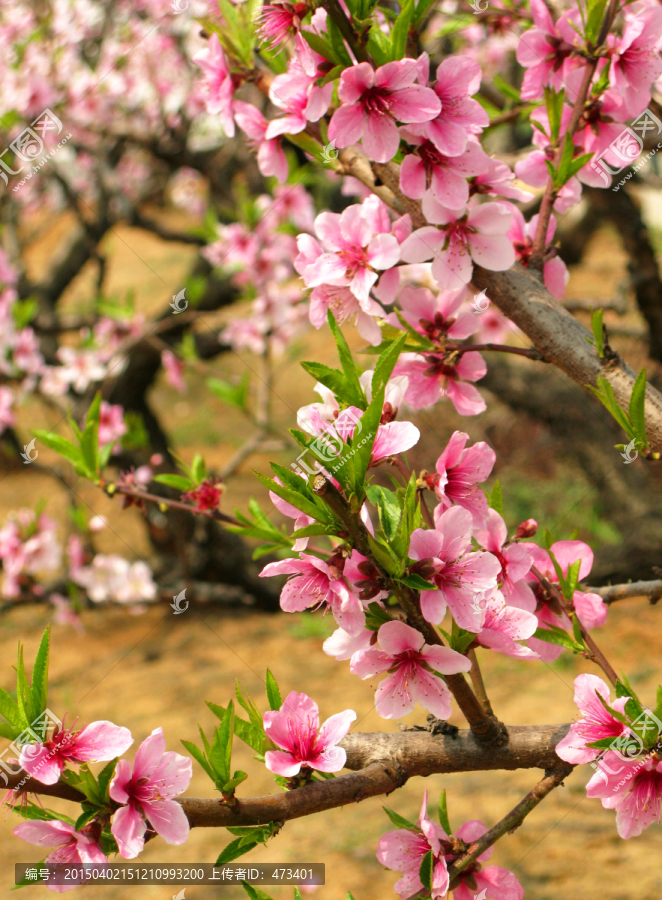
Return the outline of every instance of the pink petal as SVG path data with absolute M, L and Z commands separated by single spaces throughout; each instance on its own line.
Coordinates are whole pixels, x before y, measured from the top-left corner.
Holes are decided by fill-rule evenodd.
M 122 807 L 114 813 L 111 831 L 117 842 L 120 854 L 124 859 L 133 859 L 142 852 L 144 845 L 144 835 L 147 827 L 141 813 L 132 805 Z
M 280 751 L 267 751 L 265 754 L 265 767 L 275 774 L 285 777 L 291 777 L 299 773 L 301 766 L 301 762 L 297 761 L 291 753 Z
M 75 739 L 73 756 L 78 760 L 85 761 L 107 761 L 124 754 L 133 743 L 132 735 L 128 728 L 119 726 L 109 721 L 101 720 L 90 724 L 77 734 Z
M 179 845 L 187 841 L 190 828 L 188 820 L 182 807 L 177 801 L 162 799 L 145 804 L 144 809 L 146 815 L 154 829 L 168 844 Z

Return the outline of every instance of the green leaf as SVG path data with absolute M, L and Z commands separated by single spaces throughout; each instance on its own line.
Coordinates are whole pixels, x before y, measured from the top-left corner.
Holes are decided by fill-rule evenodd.
M 248 713 L 251 724 L 260 729 L 262 728 L 262 716 L 256 704 L 252 699 L 245 691 L 239 681 L 236 681 L 236 693 L 238 701 L 244 710 Z
M 421 515 L 417 500 L 416 476 L 413 472 L 406 488 L 402 506 L 402 511 L 399 525 L 395 537 L 391 542 L 391 546 L 396 556 L 402 559 L 406 558 L 410 542 L 411 535 L 417 526 L 417 518 Z
M 224 793 L 231 793 L 242 783 L 247 780 L 248 776 L 247 774 L 241 770 L 237 770 L 229 780 L 222 787 Z
M 565 90 L 561 89 L 558 93 L 552 88 L 545 87 L 544 89 L 546 106 L 550 128 L 550 142 L 554 147 L 558 142 L 565 98 Z
M 340 30 L 331 16 L 328 15 L 326 25 L 328 34 L 335 57 L 339 64 L 343 64 L 346 66 L 352 66 L 352 60 L 347 50 Z
M 84 426 L 80 440 L 80 446 L 83 463 L 87 470 L 92 473 L 95 479 L 99 469 L 98 454 L 98 434 L 100 418 L 101 393 L 99 390 L 88 410 Z
M 4 689 L 0 687 L 0 714 L 12 725 L 20 729 L 23 722 L 22 718 L 16 703 Z
M 413 23 L 417 30 L 418 30 L 423 19 L 427 13 L 437 0 L 420 0 L 416 5 L 413 19 Z
M 569 566 L 567 572 L 564 585 L 564 597 L 572 604 L 574 594 L 577 588 L 579 577 L 579 573 L 581 564 L 581 560 L 578 559 Z
M 32 683 L 31 687 L 32 701 L 32 709 L 36 718 L 46 709 L 47 701 L 49 657 L 50 639 L 50 625 L 48 625 L 44 632 L 36 655 L 32 673 Z
M 82 806 L 83 811 L 76 821 L 74 826 L 77 832 L 81 829 L 99 814 L 99 807 L 89 807 L 87 803 L 83 803 Z
M 378 630 L 381 625 L 392 620 L 392 618 L 380 604 L 373 600 L 368 606 L 368 610 L 366 614 L 366 626 L 374 630 Z
M 597 378 L 597 388 L 587 384 L 588 389 L 599 399 L 630 437 L 636 437 L 636 434 L 626 414 L 617 401 L 615 397 L 610 383 L 601 374 Z
M 419 826 L 406 819 L 387 806 L 382 806 L 385 812 L 393 824 L 399 829 L 408 829 L 417 832 L 421 832 Z
M 431 891 L 432 889 L 432 883 L 434 863 L 434 857 L 432 852 L 430 849 L 424 856 L 419 869 L 419 877 L 424 887 Z
M 191 755 L 203 769 L 211 780 L 216 784 L 216 777 L 203 752 L 193 743 L 182 739 L 182 743 Z
M 365 494 L 365 480 L 371 457 L 373 447 L 381 419 L 384 401 L 384 387 L 378 392 L 373 394 L 373 399 L 357 424 L 352 439 L 352 451 L 356 451 L 351 461 L 352 485 L 353 491 L 357 496 L 359 504 L 362 504 Z
M 251 842 L 242 845 L 242 838 L 237 838 L 228 844 L 217 858 L 215 865 L 218 866 L 225 865 L 240 857 L 248 852 L 258 845 L 258 841 Z
M 564 631 L 558 628 L 541 628 L 536 629 L 534 637 L 541 640 L 558 645 L 577 653 L 583 652 L 584 648 L 582 644 L 580 644 Z
M 20 643 L 18 649 L 16 673 L 17 671 L 17 703 L 24 727 L 28 727 L 33 722 L 35 718 L 32 708 L 32 698 L 25 671 L 23 656 L 23 647 Z
M 13 725 L 7 722 L 0 722 L 0 736 L 12 741 L 20 734 L 23 729 L 22 726 Z
M 432 590 L 433 591 L 438 589 L 436 585 L 432 584 L 417 574 L 411 574 L 399 579 L 400 582 L 405 584 L 415 590 L 424 591 Z
M 154 476 L 153 480 L 157 482 L 173 488 L 182 492 L 187 492 L 191 490 L 195 487 L 194 482 L 190 479 L 184 476 L 175 474 L 159 474 Z
M 75 465 L 82 465 L 82 458 L 80 449 L 68 440 L 60 436 L 41 429 L 35 429 L 30 432 L 46 446 L 55 451 Z
M 492 488 L 488 501 L 489 506 L 503 517 L 503 509 L 502 488 L 499 479 L 497 479 Z
M 591 318 L 591 325 L 599 358 L 603 358 L 604 354 L 604 341 L 603 318 L 603 309 L 598 309 L 593 312 Z
M 252 885 L 250 885 L 246 882 L 242 880 L 242 885 L 251 900 L 274 900 L 270 896 L 258 888 Z
M 108 788 L 116 767 L 119 757 L 116 757 L 105 765 L 98 776 L 98 782 L 100 793 L 106 800 L 108 796 Z
M 387 540 L 391 541 L 396 535 L 402 513 L 397 495 L 391 491 L 380 486 L 371 486 L 366 487 L 366 492 L 368 499 L 378 510 L 380 525 Z
M 373 58 L 377 66 L 381 66 L 391 61 L 391 45 L 389 40 L 386 35 L 382 32 L 377 19 L 373 18 L 366 47 L 368 51 Z
M 407 339 L 407 334 L 405 333 L 392 343 L 388 345 L 380 355 L 376 363 L 372 378 L 371 387 L 373 396 L 386 386 L 389 380 Z
M 604 18 L 607 0 L 587 0 L 587 16 L 585 30 L 586 41 L 594 47 L 598 39 Z
M 192 462 L 191 469 L 191 476 L 195 484 L 199 484 L 207 477 L 206 466 L 203 457 L 199 454 L 196 453 Z
M 259 753 L 263 752 L 266 739 L 261 723 L 259 727 L 235 715 L 234 724 L 235 735 L 254 750 Z M 221 720 L 225 717 L 226 709 L 206 700 L 206 704 L 212 712 Z
M 353 398 L 347 402 L 365 410 L 367 406 L 367 400 L 360 384 L 356 367 L 348 344 L 336 322 L 334 315 L 329 308 L 327 315 L 328 322 L 335 340 L 336 345 L 342 369 L 345 375 L 347 385 L 348 397 Z
M 249 380 L 249 375 L 246 371 L 237 385 L 217 378 L 210 378 L 206 380 L 206 385 L 211 392 L 217 397 L 223 401 L 241 410 L 247 409 L 247 403 Z
M 231 778 L 231 767 L 232 745 L 234 733 L 234 702 L 230 700 L 225 715 L 214 733 L 209 754 L 209 762 L 217 775 L 220 784 L 224 785 Z
M 321 363 L 304 361 L 301 364 L 305 371 L 313 377 L 319 382 L 329 388 L 338 398 L 347 402 L 352 402 L 347 398 L 345 389 L 346 383 L 346 379 L 344 375 L 340 370 L 332 368 Z
M 391 59 L 394 61 L 402 59 L 405 56 L 408 36 L 414 11 L 414 0 L 406 0 L 401 5 L 401 11 L 392 28 L 391 33 Z
M 637 436 L 647 450 L 649 445 L 646 434 L 645 406 L 647 373 L 645 368 L 640 371 L 633 387 L 629 403 L 628 415 Z
M 301 511 L 319 521 L 328 522 L 330 517 L 325 511 L 315 503 L 305 498 L 304 494 L 279 484 L 273 479 L 258 472 L 254 472 L 259 481 L 271 491 Z M 300 477 L 299 480 L 303 486 L 305 483 Z M 275 468 L 275 464 L 271 465 Z
M 500 92 L 505 97 L 518 103 L 520 102 L 520 92 L 513 86 L 507 83 L 500 75 L 496 74 L 492 79 L 494 84 Z
M 448 816 L 446 790 L 444 788 L 440 794 L 438 815 L 439 815 L 439 823 L 449 837 L 452 833 Z
M 269 669 L 266 670 L 266 688 L 267 696 L 270 708 L 273 711 L 281 710 L 282 702 L 280 691 L 276 681 L 273 675 Z

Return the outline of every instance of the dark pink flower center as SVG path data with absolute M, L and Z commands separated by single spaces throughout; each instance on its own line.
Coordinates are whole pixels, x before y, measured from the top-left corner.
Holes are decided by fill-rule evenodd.
M 361 102 L 367 114 L 391 115 L 391 94 L 393 93 L 385 88 L 373 87 L 367 90 L 361 97 Z
M 441 312 L 437 312 L 432 320 L 420 318 L 419 324 L 422 329 L 424 334 L 432 341 L 437 342 L 446 337 L 450 328 L 457 322 L 455 317 L 445 319 Z
M 288 720 L 288 731 L 290 735 L 290 751 L 296 760 L 302 763 L 313 759 L 319 755 L 323 747 L 319 746 L 319 733 L 314 724 L 307 720 L 304 721 L 300 720 L 295 722 Z
M 352 278 L 360 269 L 370 268 L 367 252 L 367 248 L 363 248 L 358 246 L 354 246 L 341 250 L 338 254 L 346 266 L 346 274 L 348 278 Z

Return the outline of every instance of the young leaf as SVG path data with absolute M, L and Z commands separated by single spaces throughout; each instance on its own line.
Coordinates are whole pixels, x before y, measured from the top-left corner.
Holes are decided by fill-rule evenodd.
M 244 881 L 242 881 L 242 885 L 248 896 L 252 900 L 274 900 L 270 896 L 255 886 L 251 885 Z
M 591 325 L 599 358 L 603 358 L 604 354 L 604 339 L 603 316 L 603 309 L 598 309 L 593 312 L 591 318 Z
M 351 398 L 351 405 L 355 405 L 362 409 L 366 409 L 367 405 L 367 401 L 363 389 L 360 384 L 355 364 L 348 344 L 336 322 L 334 315 L 329 308 L 327 317 L 331 330 L 335 340 L 342 369 L 345 375 L 348 394 Z
M 405 55 L 408 35 L 414 10 L 414 0 L 406 0 L 401 6 L 401 11 L 393 26 L 391 33 L 391 60 L 401 60 Z
M 185 476 L 173 474 L 156 474 L 153 480 L 157 482 L 173 488 L 182 492 L 186 492 L 192 490 L 195 486 L 194 482 Z
M 577 653 L 583 652 L 584 648 L 583 645 L 578 643 L 569 635 L 561 629 L 544 628 L 540 627 L 535 631 L 534 638 L 558 645 Z
M 271 711 L 281 710 L 282 702 L 280 691 L 276 681 L 273 675 L 269 669 L 266 670 L 266 686 L 267 696 Z
M 628 412 L 630 421 L 635 431 L 637 437 L 642 443 L 647 450 L 648 448 L 648 441 L 646 435 L 645 407 L 647 374 L 645 367 L 638 375 L 632 390 L 630 399 Z
M 366 489 L 367 496 L 371 503 L 377 507 L 378 511 L 380 524 L 387 540 L 391 541 L 395 537 L 402 513 L 397 495 L 388 489 L 378 486 L 368 486 Z
M 82 458 L 80 449 L 68 440 L 60 436 L 41 429 L 33 429 L 31 433 L 46 446 L 55 451 L 75 465 L 82 465 Z
M 393 824 L 399 829 L 406 829 L 418 832 L 420 832 L 419 826 L 404 818 L 389 807 L 383 806 L 385 812 Z
M 431 891 L 432 889 L 432 883 L 434 863 L 434 859 L 432 851 L 430 850 L 424 856 L 419 869 L 419 877 L 424 887 Z
M 446 833 L 449 837 L 452 833 L 450 826 L 447 808 L 447 802 L 446 791 L 444 788 L 441 792 L 439 802 L 439 818 L 440 824 Z
M 361 503 L 365 496 L 365 480 L 370 461 L 375 440 L 380 423 L 384 401 L 384 388 L 373 394 L 373 399 L 365 412 L 357 424 L 352 439 L 352 449 L 355 453 L 352 459 L 352 488 Z
M 376 363 L 372 379 L 371 386 L 373 396 L 386 386 L 404 346 L 407 338 L 407 334 L 403 334 L 396 340 L 387 346 L 385 350 L 381 353 Z
M 258 845 L 258 841 L 254 841 L 242 845 L 242 838 L 237 838 L 228 844 L 217 858 L 215 865 L 220 866 L 228 864 L 251 850 Z
M 182 743 L 191 755 L 199 764 L 204 770 L 210 779 L 215 783 L 217 779 L 203 752 L 193 743 L 182 739 Z
M 50 640 L 50 625 L 48 625 L 43 635 L 36 655 L 32 673 L 32 683 L 31 687 L 32 701 L 32 709 L 36 718 L 46 709 L 47 701 L 48 673 Z

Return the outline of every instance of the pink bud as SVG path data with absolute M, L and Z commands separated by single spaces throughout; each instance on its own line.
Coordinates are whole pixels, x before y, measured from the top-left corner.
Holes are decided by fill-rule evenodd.
M 538 529 L 538 522 L 534 519 L 528 519 L 520 524 L 517 529 L 516 537 L 521 539 L 531 537 L 535 535 Z
M 151 456 L 150 461 L 150 465 L 155 467 L 161 465 L 163 462 L 163 457 L 160 453 L 156 453 Z

